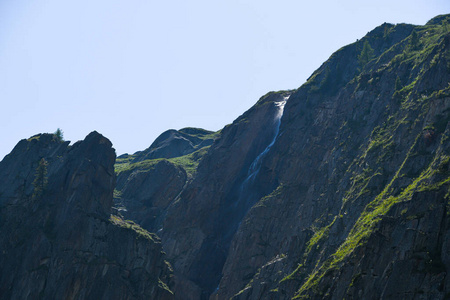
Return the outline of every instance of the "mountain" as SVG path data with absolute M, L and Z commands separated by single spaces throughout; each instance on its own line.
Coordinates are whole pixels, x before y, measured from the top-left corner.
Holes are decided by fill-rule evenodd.
M 114 168 L 115 152 L 110 141 L 94 131 L 83 140 L 69 147 L 69 142 L 58 141 L 53 134 L 41 134 L 19 142 L 13 150 L 0 164 L 1 189 L 0 194 L 0 262 L 1 266 L 0 293 L 2 299 L 141 299 L 146 298 L 173 299 L 173 294 L 168 287 L 172 271 L 170 265 L 166 262 L 159 238 L 149 233 L 134 223 L 111 215 L 111 210 L 115 180 Z
M 59 298 L 192 299 L 445 299 L 450 296 L 450 201 L 450 24 L 450 15 L 441 15 L 420 26 L 405 24 L 382 24 L 354 43 L 339 49 L 298 89 L 268 93 L 231 124 L 216 132 L 193 128 L 166 131 L 146 150 L 116 158 L 109 140 L 95 132 L 72 146 L 46 133 L 20 142 L 0 164 L 0 197 L 1 261 L 0 294 L 15 299 L 27 297 Z

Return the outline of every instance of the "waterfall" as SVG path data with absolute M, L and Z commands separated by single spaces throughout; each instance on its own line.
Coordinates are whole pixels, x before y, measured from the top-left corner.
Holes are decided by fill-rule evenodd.
M 274 136 L 271 142 L 255 159 L 250 166 L 248 171 L 247 176 L 242 185 L 241 189 L 243 190 L 248 184 L 250 182 L 254 179 L 260 170 L 261 166 L 262 160 L 267 154 L 276 141 L 278 136 L 281 123 L 281 119 L 284 111 L 284 107 L 286 103 L 290 96 L 285 96 L 282 101 L 276 102 L 274 103 L 277 107 L 278 110 L 274 120 L 275 124 L 275 131 Z
M 226 250 L 228 248 L 234 235 L 240 226 L 242 221 L 246 214 L 253 204 L 252 202 L 260 197 L 261 189 L 258 187 L 254 186 L 254 180 L 261 168 L 263 159 L 267 154 L 275 143 L 279 135 L 280 127 L 285 105 L 290 96 L 286 96 L 280 101 L 274 103 L 276 110 L 272 124 L 273 136 L 269 144 L 264 149 L 253 161 L 250 165 L 245 178 L 240 185 L 236 187 L 232 196 L 230 203 L 231 205 L 225 209 L 221 217 L 221 224 L 226 224 L 222 234 L 222 241 Z

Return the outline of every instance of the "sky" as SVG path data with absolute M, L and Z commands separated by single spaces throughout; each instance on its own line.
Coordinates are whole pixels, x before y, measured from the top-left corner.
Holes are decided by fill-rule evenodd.
M 230 0 L 226 1 L 186 0 L 155 1 L 151 0 L 76 0 L 0 0 L 0 160 L 21 140 L 38 133 L 55 132 L 58 127 L 63 130 L 65 139 L 74 142 L 82 139 L 95 129 L 111 140 L 118 155 L 144 150 L 165 130 L 198 127 L 216 131 L 230 123 L 254 104 L 262 96 L 270 91 L 298 88 L 336 50 L 363 37 L 366 33 L 385 22 L 423 24 L 436 15 L 450 13 L 450 0 L 381 0 L 377 1 L 343 0 L 302 1 L 296 0 Z

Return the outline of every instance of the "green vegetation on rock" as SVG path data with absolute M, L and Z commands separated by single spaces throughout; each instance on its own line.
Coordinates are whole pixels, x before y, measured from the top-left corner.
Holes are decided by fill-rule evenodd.
M 420 88 L 422 78 L 436 66 L 438 60 L 448 59 L 442 56 L 442 49 L 446 32 L 444 25 L 436 24 L 417 28 L 401 45 L 392 47 L 380 56 L 384 58 L 396 47 L 403 47 L 403 51 L 383 66 L 389 68 L 391 72 L 399 68 L 412 68 L 411 77 L 403 79 L 396 76 L 393 98 L 401 99 L 399 109 L 388 109 L 394 113 L 387 117 L 383 126 L 378 126 L 373 130 L 367 143 L 361 150 L 361 154 L 352 164 L 349 170 L 353 169 L 351 180 L 352 184 L 345 194 L 343 209 L 361 197 L 373 197 L 356 220 L 346 239 L 328 257 L 319 256 L 316 266 L 309 271 L 294 299 L 307 299 L 314 295 L 323 297 L 327 291 L 321 288 L 325 277 L 336 273 L 358 248 L 364 246 L 378 228 L 380 223 L 396 204 L 409 202 L 415 194 L 450 187 L 450 177 L 448 173 L 448 165 L 449 157 L 442 146 L 448 139 L 446 130 L 449 119 L 448 113 L 436 116 L 432 124 L 424 124 L 425 115 L 433 101 L 448 97 L 448 87 L 441 90 L 429 92 Z M 398 152 L 397 143 L 400 132 L 405 132 L 405 128 L 418 133 L 399 168 L 392 175 L 380 166 L 390 162 Z M 329 228 L 333 225 L 334 219 L 329 225 L 315 230 L 315 234 L 309 240 L 305 254 L 305 262 L 322 239 L 326 239 Z M 379 194 L 372 194 L 368 186 L 371 180 L 377 176 L 391 177 Z M 358 58 L 361 65 L 367 64 L 370 50 L 365 42 L 362 53 Z M 411 173 L 412 167 L 419 157 L 426 167 Z M 301 263 L 298 268 L 283 280 L 297 278 L 296 274 L 305 269 Z M 440 145 L 433 153 L 426 149 L 439 137 L 440 141 L 435 142 Z M 399 182 L 410 182 L 405 187 Z M 408 209 L 403 209 L 401 215 L 405 215 Z M 366 69 L 369 73 L 375 70 Z M 402 85 L 403 80 L 409 83 Z
M 168 159 L 168 161 L 184 169 L 185 170 L 189 177 L 193 177 L 195 174 L 200 161 L 207 152 L 211 146 L 207 146 L 200 149 L 190 154 L 184 156 Z
M 159 238 L 156 234 L 152 233 L 149 232 L 134 222 L 130 220 L 124 220 L 119 216 L 115 215 L 111 215 L 110 218 L 110 222 L 115 225 L 120 226 L 120 227 L 132 230 L 137 233 L 140 237 L 150 240 L 153 242 L 158 242 L 159 244 Z
M 130 155 L 124 158 L 118 158 L 116 159 L 115 170 L 116 174 L 127 171 L 132 171 L 136 169 L 143 170 L 148 170 L 152 168 L 160 161 L 165 160 L 163 159 L 151 159 L 133 163 L 132 162 L 134 158 L 132 155 Z
M 42 196 L 46 188 L 48 183 L 47 170 L 48 163 L 43 157 L 39 162 L 38 166 L 36 169 L 35 178 L 33 182 L 34 191 L 33 192 L 33 198 L 38 198 Z
M 363 45 L 362 51 L 358 57 L 359 63 L 362 69 L 374 56 L 374 51 L 369 42 L 366 40 Z
M 122 157 L 116 158 L 115 170 L 116 174 L 135 170 L 144 171 L 150 170 L 156 166 L 156 164 L 162 161 L 167 161 L 175 165 L 180 167 L 185 170 L 189 177 L 193 177 L 200 161 L 207 152 L 210 146 L 206 146 L 190 154 L 178 157 L 166 159 L 162 158 L 156 159 L 151 159 L 145 160 L 138 162 L 133 163 L 134 157 L 133 155 L 129 155 Z

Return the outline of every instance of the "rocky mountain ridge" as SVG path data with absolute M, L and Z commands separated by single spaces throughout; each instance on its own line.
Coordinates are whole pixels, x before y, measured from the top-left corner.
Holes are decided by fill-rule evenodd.
M 6 267 L 0 278 L 0 292 L 12 298 L 22 298 L 27 295 L 60 296 L 77 298 L 108 298 L 112 295 L 127 299 L 330 299 L 443 299 L 450 296 L 450 238 L 449 198 L 450 190 L 450 126 L 450 14 L 433 18 L 424 26 L 383 24 L 356 42 L 337 51 L 297 90 L 268 93 L 240 117 L 217 133 L 195 128 L 165 131 L 147 150 L 118 157 L 113 170 L 115 155 L 108 140 L 97 133 L 90 134 L 85 141 L 73 145 L 55 140 L 53 135 L 41 135 L 22 141 L 0 164 L 0 226 L 2 233 L 2 262 Z M 40 191 L 45 181 L 37 181 L 42 159 L 47 163 L 48 185 Z M 59 282 L 58 287 L 46 282 Z M 33 232 L 33 239 L 25 232 Z M 89 284 L 96 282 L 98 289 Z
M 0 278 L 0 294 L 2 299 L 139 299 L 146 298 L 173 299 L 173 294 L 168 287 L 172 268 L 165 262 L 159 238 L 145 231 L 135 224 L 111 216 L 111 210 L 115 180 L 114 168 L 115 152 L 110 141 L 94 131 L 83 140 L 69 147 L 69 142 L 58 141 L 53 134 L 41 134 L 19 142 L 12 152 L 0 163 L 1 190 L 0 195 L 0 262 L 2 266 Z

